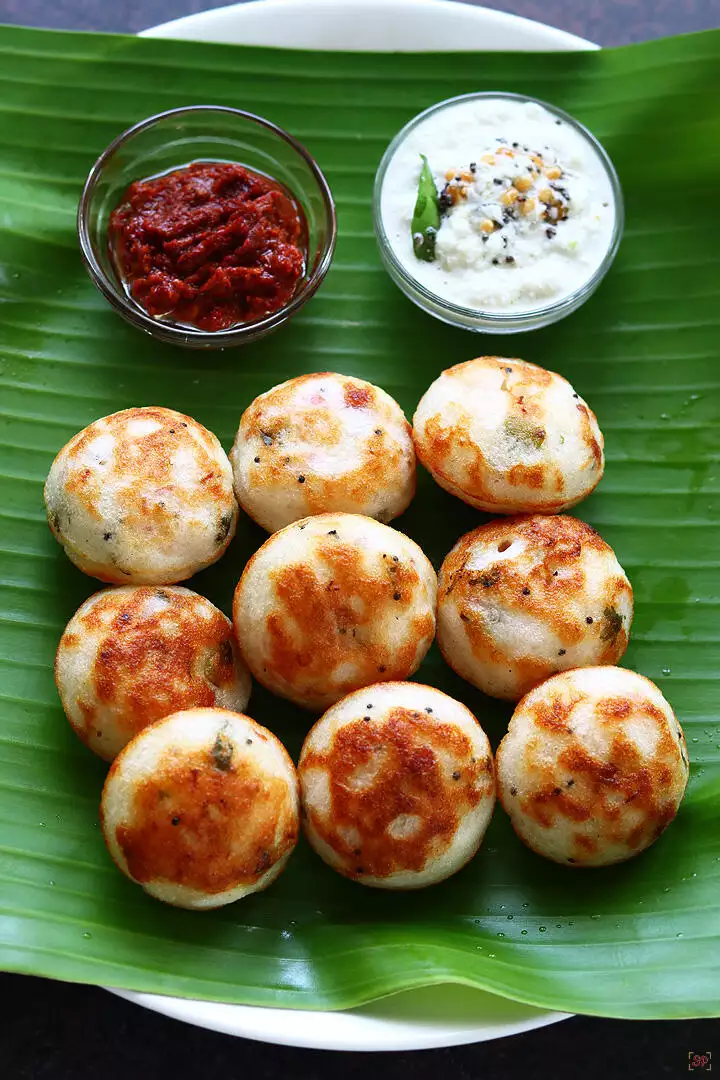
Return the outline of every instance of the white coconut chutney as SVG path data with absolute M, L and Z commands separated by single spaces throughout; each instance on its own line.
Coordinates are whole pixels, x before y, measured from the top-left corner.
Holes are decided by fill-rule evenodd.
M 387 166 L 381 190 L 380 207 L 383 227 L 393 253 L 413 279 L 438 297 L 459 306 L 483 311 L 522 312 L 547 307 L 575 292 L 593 278 L 613 243 L 618 212 L 609 166 L 584 130 L 534 101 L 513 97 L 479 95 L 452 101 L 419 120 L 400 141 Z M 425 262 L 414 252 L 412 223 L 423 159 L 425 155 L 437 189 L 441 217 L 435 238 L 434 260 Z

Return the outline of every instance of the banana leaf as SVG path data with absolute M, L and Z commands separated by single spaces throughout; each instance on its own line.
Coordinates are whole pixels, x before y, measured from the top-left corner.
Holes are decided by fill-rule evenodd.
M 451 981 L 549 1008 L 621 1017 L 667 1018 L 717 1015 L 720 992 L 720 727 L 718 723 L 720 447 L 720 109 L 717 96 L 720 31 L 591 53 L 388 55 L 316 53 L 0 28 L 0 759 L 0 964 L 8 970 L 183 996 L 298 1008 L 345 1008 L 403 988 Z M 118 874 L 105 851 L 96 819 L 104 766 L 76 741 L 61 711 L 51 674 L 54 648 L 67 619 L 97 585 L 72 567 L 46 529 L 41 486 L 55 451 L 95 417 L 136 404 L 164 404 L 190 413 L 230 444 L 241 412 L 256 394 L 287 377 L 322 368 L 359 375 L 385 387 L 409 413 L 439 369 L 477 354 L 509 351 L 565 374 L 595 409 L 606 436 L 607 471 L 599 490 L 577 511 L 613 545 L 635 588 L 637 613 L 626 663 L 659 683 L 685 727 L 693 767 L 680 816 L 651 851 L 614 869 L 579 872 L 547 863 L 520 845 L 499 807 L 480 855 L 456 877 L 423 893 L 402 895 L 366 890 L 334 874 L 302 843 L 285 874 L 268 892 L 202 916 L 165 907 Z M 161 345 L 123 324 L 94 289 L 81 266 L 75 235 L 75 209 L 85 175 L 102 148 L 126 126 L 162 108 L 205 102 L 249 108 L 288 128 L 317 156 L 337 199 L 340 233 L 334 266 L 318 295 L 292 323 L 256 346 L 201 355 Z M 477 89 L 511 90 L 539 96 L 572 112 L 601 138 L 616 163 L 627 199 L 627 229 L 617 262 L 599 291 L 579 312 L 551 328 L 512 339 L 476 338 L 436 322 L 406 301 L 383 272 L 372 235 L 371 192 L 375 169 L 388 140 L 414 113 L 442 98 Z M 422 476 L 416 501 L 397 525 L 419 541 L 437 566 L 456 538 L 482 518 Z M 222 562 L 190 583 L 226 610 L 243 565 L 265 536 L 246 520 Z M 510 713 L 457 679 L 433 649 L 418 676 L 467 702 L 497 743 Z M 298 753 L 308 716 L 256 688 L 249 711 Z

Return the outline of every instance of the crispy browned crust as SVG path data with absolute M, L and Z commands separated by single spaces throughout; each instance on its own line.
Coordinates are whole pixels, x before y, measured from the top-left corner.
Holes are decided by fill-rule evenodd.
M 111 434 L 117 439 L 111 451 L 114 476 L 120 481 L 113 487 L 113 504 L 128 535 L 134 531 L 156 545 L 171 544 L 176 536 L 178 526 L 176 513 L 167 509 L 161 500 L 147 500 L 148 489 L 156 491 L 166 485 L 169 492 L 178 488 L 172 473 L 172 460 L 179 447 L 191 447 L 194 460 L 200 472 L 200 481 L 195 485 L 182 487 L 184 513 L 191 516 L 195 508 L 206 508 L 213 501 L 217 506 L 216 550 L 209 561 L 214 561 L 222 555 L 234 535 L 237 516 L 237 506 L 226 478 L 219 469 L 215 455 L 221 448 L 215 436 L 190 417 L 164 407 L 134 407 L 95 421 L 77 435 L 60 451 L 55 460 L 61 457 L 67 472 L 64 487 L 65 492 L 79 502 L 85 512 L 98 523 L 102 522 L 101 502 L 104 482 L 98 473 L 86 466 L 79 467 L 78 460 L 85 448 L 101 434 Z M 127 584 L 130 573 L 108 565 L 99 565 L 77 552 L 82 568 L 100 580 L 112 584 Z M 151 419 L 160 425 L 157 430 L 140 436 L 127 437 L 127 424 L 134 419 Z M 65 545 L 66 539 L 53 513 L 48 518 L 51 530 L 57 539 Z M 201 433 L 202 439 L 193 438 L 188 434 L 188 428 Z
M 215 747 L 191 755 L 176 751 L 167 752 L 155 774 L 136 786 L 129 820 L 118 825 L 114 835 L 132 877 L 141 884 L 163 881 L 215 895 L 240 885 L 252 885 L 293 848 L 297 840 L 298 826 L 285 784 L 281 779 L 262 773 L 243 755 L 219 756 Z M 112 764 L 105 785 L 122 768 L 127 749 Z M 104 833 L 108 826 L 101 809 L 101 823 Z M 217 710 L 220 718 L 225 710 Z
M 209 618 L 198 617 L 197 598 L 157 586 L 140 586 L 118 607 L 116 594 L 112 591 L 100 595 L 92 609 L 80 616 L 79 623 L 93 638 L 103 625 L 102 613 L 109 610 L 115 615 L 104 632 L 90 676 L 91 685 L 100 705 L 111 704 L 117 711 L 117 724 L 125 727 L 128 739 L 151 723 L 172 713 L 193 707 L 212 707 L 216 702 L 215 688 L 230 688 L 235 678 L 232 623 L 217 609 Z M 87 746 L 99 722 L 97 706 L 81 700 L 77 702 L 85 720 L 84 728 L 75 729 Z M 142 615 L 147 599 L 157 594 L 171 604 L 153 615 Z M 76 634 L 65 632 L 60 640 L 55 660 L 56 682 L 59 653 L 80 643 Z M 57 683 L 63 706 L 68 706 Z
M 65 454 L 65 461 L 71 467 L 84 450 L 102 432 L 109 432 L 119 439 L 113 451 L 116 471 L 132 476 L 132 482 L 118 490 L 116 497 L 129 527 L 148 521 L 149 509 L 143 496 L 146 484 L 160 485 L 171 482 L 172 455 L 187 439 L 183 429 L 190 425 L 198 429 L 197 422 L 181 413 L 159 407 L 130 408 L 104 418 L 101 425 L 92 423 L 72 440 Z M 184 494 L 188 510 L 207 501 L 208 495 L 222 503 L 227 501 L 227 490 L 214 458 L 199 441 L 193 440 L 193 452 L 201 471 L 201 480 L 197 490 L 185 489 Z M 100 519 L 98 504 L 101 493 L 99 482 L 91 482 L 90 469 L 82 469 L 68 477 L 66 489 L 75 494 L 88 513 Z M 160 425 L 159 429 L 132 440 L 132 453 L 123 435 L 132 418 L 153 420 Z M 161 507 L 157 506 L 152 509 L 151 521 L 161 536 L 168 531 L 169 523 Z
M 263 488 L 274 489 L 287 481 L 289 464 L 284 447 L 284 429 L 290 422 L 293 429 L 304 432 L 318 448 L 336 446 L 343 437 L 343 427 L 328 410 L 321 412 L 312 408 L 303 412 L 296 399 L 298 386 L 326 375 L 334 380 L 339 377 L 333 373 L 321 372 L 298 377 L 255 400 L 245 411 L 240 422 L 240 430 L 246 439 L 253 434 L 263 438 L 258 460 L 249 468 L 248 481 L 254 491 Z M 309 513 L 322 513 L 350 499 L 357 505 L 365 505 L 374 493 L 394 483 L 407 453 L 399 443 L 387 440 L 382 427 L 375 430 L 375 443 L 358 443 L 358 451 L 362 450 L 362 456 L 356 468 L 335 476 L 313 472 L 306 468 L 302 474 L 303 493 Z M 349 408 L 387 408 L 387 401 L 379 397 L 373 384 L 347 377 L 344 384 L 344 401 Z M 286 407 L 286 417 L 267 415 L 268 406 L 280 410 Z M 404 419 L 409 448 L 412 444 L 412 433 L 409 423 Z M 415 494 L 416 480 L 414 474 L 407 503 Z M 300 482 L 298 477 L 293 476 L 293 482 Z
M 320 752 L 304 747 L 299 764 L 300 779 L 310 769 L 322 769 L 329 776 L 332 805 L 328 818 L 321 817 L 306 808 L 316 835 L 338 855 L 340 871 L 352 879 L 367 876 L 382 878 L 404 871 L 421 871 L 430 857 L 438 857 L 450 846 L 462 815 L 477 806 L 481 799 L 494 790 L 494 772 L 492 756 L 475 757 L 471 739 L 454 725 L 440 723 L 428 714 L 397 707 L 378 720 L 372 716 L 372 686 L 364 716 L 339 728 L 328 750 Z M 402 814 L 419 818 L 418 830 L 410 837 L 395 840 L 386 830 Z M 343 829 L 356 828 L 360 839 L 352 846 L 343 836 Z M 363 779 L 362 787 L 356 784 L 357 776 Z
M 274 690 L 277 678 L 292 687 L 295 693 L 311 697 L 324 696 L 328 672 L 346 661 L 354 666 L 355 674 L 336 686 L 338 697 L 373 682 L 403 679 L 414 671 L 417 652 L 421 643 L 432 639 L 435 628 L 434 613 L 427 611 L 408 619 L 404 643 L 400 648 L 391 648 L 373 629 L 378 607 L 390 607 L 403 618 L 417 602 L 417 590 L 422 584 L 419 573 L 413 565 L 388 554 L 379 559 L 377 569 L 368 572 L 363 551 L 354 544 L 345 544 L 334 536 L 328 536 L 326 542 L 319 543 L 316 553 L 328 569 L 329 584 L 318 578 L 310 567 L 301 563 L 292 563 L 272 572 L 276 607 L 265 617 L 270 646 L 265 670 L 258 666 L 246 650 L 245 656 L 259 682 Z M 239 623 L 239 600 L 254 562 L 254 555 L 248 563 L 235 592 L 234 605 L 236 627 Z
M 673 715 L 669 724 L 666 715 L 649 700 L 613 695 L 593 704 L 597 722 L 612 729 L 609 752 L 601 761 L 573 739 L 572 711 L 581 698 L 566 700 L 553 691 L 550 683 L 547 694 L 531 704 L 524 698 L 515 711 L 530 717 L 539 734 L 527 740 L 524 751 L 524 770 L 532 784 L 531 792 L 520 797 L 504 783 L 499 784 L 499 798 L 523 842 L 534 847 L 514 820 L 518 811 L 547 830 L 567 819 L 575 824 L 592 820 L 598 838 L 576 831 L 570 864 L 581 866 L 603 849 L 605 843 L 619 843 L 628 846 L 627 858 L 660 835 L 676 815 L 679 801 L 670 789 L 677 779 L 681 763 L 686 767 L 687 751 L 683 733 Z M 623 730 L 627 722 L 640 717 L 657 727 L 657 745 L 652 756 L 641 753 Z M 631 803 L 642 818 L 629 833 L 622 825 L 623 805 Z M 557 740 L 558 752 L 554 758 L 548 757 L 549 746 L 542 732 L 550 732 Z M 503 741 L 496 752 L 498 775 L 502 777 Z
M 465 411 L 451 424 L 441 412 L 427 419 L 422 437 L 414 427 L 413 434 L 418 459 L 435 477 L 440 484 L 457 496 L 490 512 L 506 504 L 507 496 L 499 497 L 488 483 L 489 478 L 503 477 L 510 485 L 557 492 L 558 498 L 544 500 L 542 512 L 553 513 L 567 508 L 574 503 L 563 495 L 563 475 L 556 466 L 546 463 L 512 465 L 504 474 L 490 466 L 471 433 L 472 415 Z M 523 360 L 490 356 L 476 358 L 484 363 L 495 365 L 504 375 L 503 387 L 510 396 L 512 404 L 507 418 L 517 420 L 543 436 L 546 418 L 536 401 L 537 392 L 548 387 L 557 374 Z M 578 403 L 584 444 L 594 463 L 594 477 L 580 498 L 585 498 L 598 485 L 603 473 L 603 455 L 602 436 L 597 440 L 590 420 L 597 422 L 593 412 L 583 403 Z M 455 478 L 451 459 L 459 450 L 468 456 L 467 469 L 470 484 L 460 486 Z M 461 373 L 466 363 L 451 366 L 442 374 L 449 375 Z
M 547 516 L 536 514 L 497 519 L 470 532 L 461 538 L 442 564 L 438 581 L 438 602 L 441 607 L 450 597 L 462 620 L 474 654 L 480 661 L 498 663 L 503 661 L 494 638 L 473 601 L 480 592 L 507 610 L 521 611 L 551 624 L 564 648 L 575 645 L 590 633 L 596 633 L 603 646 L 597 664 L 613 664 L 625 653 L 629 639 L 629 628 L 617 614 L 620 598 L 632 600 L 632 589 L 626 578 L 620 575 L 608 578 L 600 603 L 605 615 L 600 621 L 587 623 L 587 616 L 575 614 L 571 602 L 584 594 L 586 584 L 582 554 L 587 547 L 612 554 L 611 549 L 593 528 L 580 520 L 566 515 Z M 544 552 L 544 559 L 529 573 L 513 565 L 512 561 L 499 559 L 480 570 L 467 570 L 466 565 L 477 542 L 496 544 L 500 554 L 515 538 L 525 538 L 534 548 Z M 553 666 L 532 656 L 513 658 L 523 686 L 528 689 L 556 671 Z M 451 667 L 453 660 L 439 643 L 444 656 Z

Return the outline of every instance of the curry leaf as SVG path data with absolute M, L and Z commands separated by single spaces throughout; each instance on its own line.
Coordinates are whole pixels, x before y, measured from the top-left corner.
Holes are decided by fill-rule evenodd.
M 538 449 L 543 445 L 546 437 L 546 431 L 541 427 L 521 417 L 509 416 L 504 422 L 503 427 L 507 436 L 526 447 Z
M 211 757 L 216 768 L 221 771 L 229 771 L 231 767 L 234 749 L 232 742 L 222 730 L 217 735 L 214 743 L 211 749 Z
M 608 606 L 604 609 L 602 627 L 600 637 L 602 641 L 610 642 L 614 641 L 622 629 L 623 625 L 622 616 L 613 608 Z
M 433 261 L 435 257 L 436 238 L 440 223 L 440 217 L 437 188 L 425 155 L 420 155 L 423 163 L 418 182 L 418 191 L 411 224 L 414 254 L 423 261 Z

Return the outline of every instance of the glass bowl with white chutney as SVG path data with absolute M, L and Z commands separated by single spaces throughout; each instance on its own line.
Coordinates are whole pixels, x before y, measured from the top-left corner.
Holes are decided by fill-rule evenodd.
M 476 332 L 510 333 L 541 328 L 572 313 L 595 292 L 614 260 L 622 235 L 624 216 L 622 192 L 614 166 L 600 142 L 578 121 L 553 105 L 515 93 L 477 92 L 442 101 L 416 116 L 393 138 L 379 165 L 374 186 L 373 209 L 375 230 L 382 260 L 390 276 L 410 300 L 442 321 Z

